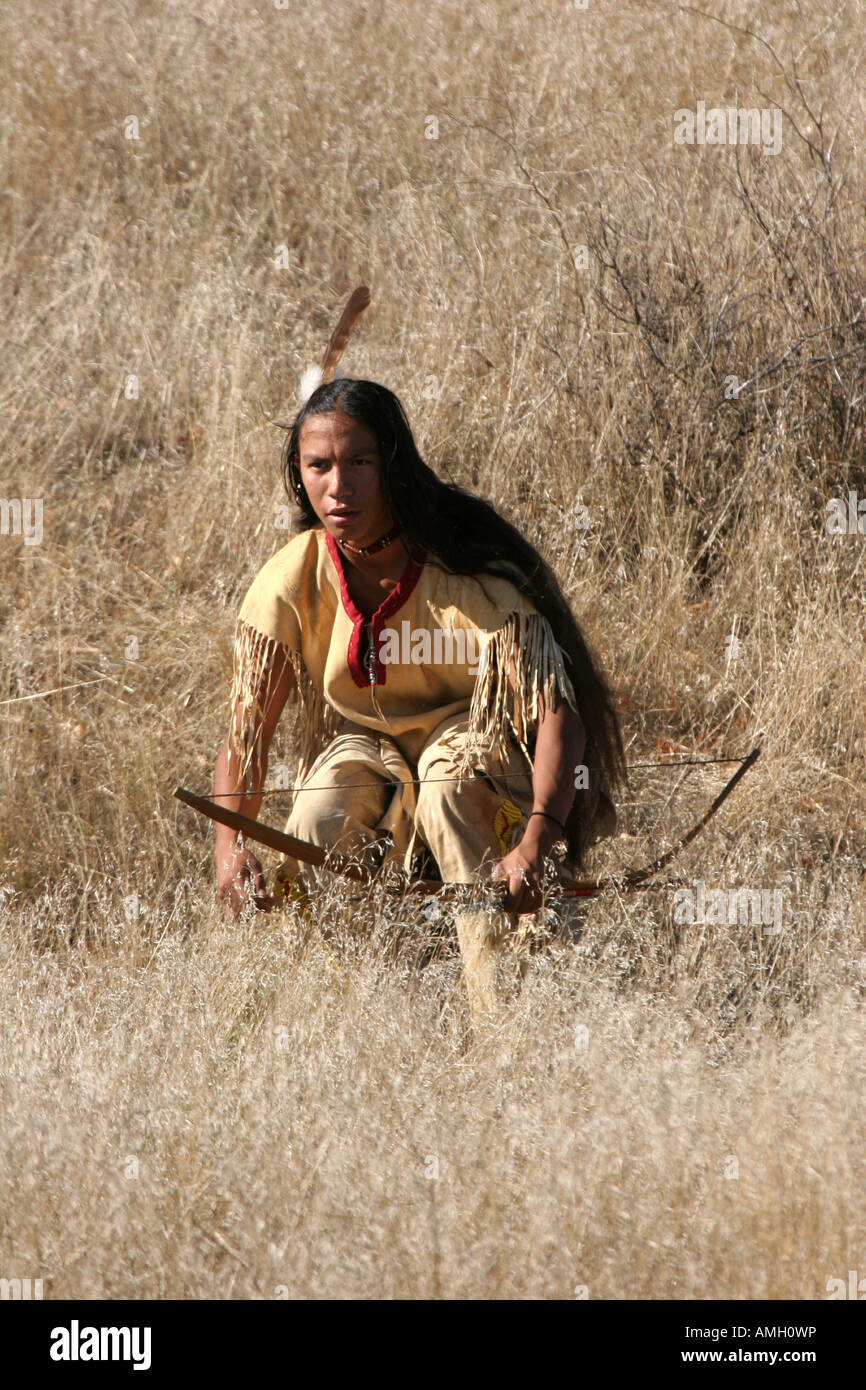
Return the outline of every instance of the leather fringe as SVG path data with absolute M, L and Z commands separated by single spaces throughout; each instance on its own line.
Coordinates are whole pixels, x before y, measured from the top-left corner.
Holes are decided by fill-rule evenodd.
M 506 759 L 511 728 L 526 757 L 531 761 L 527 743 L 530 730 L 537 723 L 541 699 L 549 709 L 555 696 L 565 701 L 577 713 L 577 704 L 573 688 L 567 672 L 564 653 L 554 637 L 548 621 L 538 613 L 513 613 L 500 629 L 487 634 L 468 718 L 468 732 L 459 768 L 460 776 L 469 775 L 474 761 L 486 753 Z M 514 688 L 509 681 L 508 672 L 513 659 L 515 667 Z
M 277 672 L 281 667 L 280 655 L 290 662 L 294 673 L 301 727 L 301 745 L 297 779 L 302 780 L 314 760 L 337 731 L 341 719 L 327 704 L 310 679 L 301 655 L 240 619 L 236 630 L 233 677 L 230 700 L 230 728 L 231 746 L 240 764 L 240 776 L 245 780 L 253 762 L 259 760 L 263 721 L 275 690 Z M 240 718 L 236 713 L 240 705 Z

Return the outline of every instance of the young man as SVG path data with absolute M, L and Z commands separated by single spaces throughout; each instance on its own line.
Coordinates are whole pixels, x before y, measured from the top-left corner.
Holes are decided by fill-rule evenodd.
M 420 843 L 430 849 L 445 883 L 470 883 L 485 860 L 507 884 L 504 911 L 517 915 L 537 908 L 545 858 L 562 838 L 577 865 L 591 840 L 611 831 L 616 819 L 607 793 L 621 775 L 622 751 L 613 703 L 550 568 L 517 530 L 484 501 L 440 480 L 421 459 L 399 399 L 377 383 L 343 379 L 315 389 L 294 423 L 282 461 L 287 490 L 300 508 L 299 534 L 265 564 L 246 595 L 238 623 L 230 730 L 218 757 L 214 796 L 250 816 L 258 815 L 260 795 L 231 795 L 244 787 L 263 787 L 269 743 L 287 698 L 297 692 L 305 736 L 288 833 L 326 848 L 365 857 L 390 833 L 391 855 L 408 863 Z M 456 920 L 473 1017 L 477 1023 L 494 1011 L 495 936 L 487 912 L 466 910 Z M 260 863 L 229 829 L 217 828 L 218 891 L 233 914 L 250 886 L 257 906 L 271 907 Z M 587 768 L 588 785 L 574 775 L 581 764 Z

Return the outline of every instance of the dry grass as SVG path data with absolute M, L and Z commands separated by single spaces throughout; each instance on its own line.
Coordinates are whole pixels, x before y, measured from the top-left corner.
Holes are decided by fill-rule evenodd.
M 44 498 L 43 544 L 0 534 L 0 938 L 2 957 L 0 1276 L 43 1277 L 52 1296 L 523 1296 L 820 1298 L 830 1278 L 864 1266 L 864 947 L 864 537 L 826 534 L 826 501 L 866 487 L 862 3 L 713 7 L 727 25 L 667 5 L 398 3 L 273 5 L 66 2 L 30 18 L 8 6 L 2 16 L 2 496 Z M 456 959 L 417 965 L 418 916 L 379 904 L 353 922 L 339 901 L 321 900 L 330 944 L 292 917 L 225 926 L 213 904 L 208 833 L 169 798 L 176 780 L 204 787 L 225 726 L 232 624 L 246 584 L 280 542 L 277 421 L 291 418 L 299 369 L 319 352 L 340 299 L 364 279 L 375 301 L 347 363 L 399 391 L 427 458 L 510 511 L 551 558 L 618 689 L 631 758 L 745 749 L 763 737 L 765 756 L 679 868 L 685 880 L 783 889 L 784 930 L 676 925 L 669 891 L 590 906 L 579 946 L 538 955 L 495 1037 L 472 1043 Z M 696 812 L 724 774 L 637 774 L 624 812 L 635 839 L 610 852 L 640 859 Z M 698 102 L 786 109 L 781 153 L 673 145 L 673 111 Z M 584 546 L 574 516 L 581 498 L 593 523 Z M 735 622 L 741 654 L 728 661 L 724 640 Z M 289 728 L 274 757 L 291 763 Z

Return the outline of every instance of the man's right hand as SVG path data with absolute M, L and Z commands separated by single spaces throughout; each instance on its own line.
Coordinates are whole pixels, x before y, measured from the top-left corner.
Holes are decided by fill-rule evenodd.
M 247 779 L 253 788 L 261 789 L 266 783 L 268 749 L 280 714 L 295 685 L 292 663 L 278 643 L 272 643 L 273 650 L 264 671 L 260 672 L 257 690 L 247 693 L 249 699 L 236 701 L 231 727 L 218 754 L 214 775 L 214 800 L 253 819 L 258 817 L 262 798 L 261 791 L 246 792 Z M 269 895 L 260 861 L 248 850 L 238 846 L 236 833 L 219 826 L 216 833 L 215 856 L 219 896 L 232 918 L 238 916 L 248 896 L 258 910 L 270 912 L 280 900 Z M 248 769 L 241 766 L 241 752 L 233 743 L 231 729 L 254 750 Z M 252 712 L 248 728 L 244 720 L 251 706 Z

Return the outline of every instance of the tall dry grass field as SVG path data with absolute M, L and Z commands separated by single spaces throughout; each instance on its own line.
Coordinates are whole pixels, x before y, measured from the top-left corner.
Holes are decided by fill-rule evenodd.
M 857 1 L 713 5 L 714 18 L 670 4 L 417 0 L 314 4 L 66 0 L 0 12 L 2 263 L 0 694 L 0 1277 L 43 1278 L 47 1297 L 361 1297 L 824 1298 L 828 1280 L 866 1269 L 866 942 L 864 750 L 866 511 L 865 6 Z M 397 390 L 430 464 L 494 500 L 550 558 L 616 689 L 631 763 L 728 756 L 764 743 L 759 763 L 675 867 L 683 884 L 781 893 L 781 923 L 682 923 L 672 889 L 593 900 L 578 943 L 537 952 L 491 1037 L 472 1038 L 458 960 L 447 948 L 425 963 L 418 907 L 346 902 L 346 885 L 325 886 L 312 927 L 290 913 L 226 923 L 215 902 L 210 830 L 170 797 L 177 781 L 205 791 L 225 728 L 234 620 L 247 584 L 285 537 L 277 459 L 303 366 L 318 357 L 346 292 L 362 281 L 375 295 L 344 364 Z M 598 849 L 594 869 L 646 861 L 696 817 L 734 767 L 636 769 L 621 809 L 624 836 Z M 772 142 L 688 143 L 682 110 L 764 111 Z M 271 761 L 293 768 L 290 720 Z M 833 534 L 831 499 L 844 499 L 845 534 Z M 286 794 L 265 805 L 275 824 L 288 810 Z

